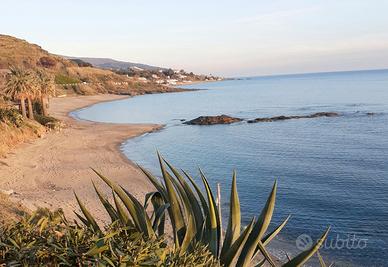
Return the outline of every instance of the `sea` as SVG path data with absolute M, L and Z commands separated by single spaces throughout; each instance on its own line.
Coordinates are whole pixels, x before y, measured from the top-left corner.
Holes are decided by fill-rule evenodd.
M 127 140 L 121 146 L 122 152 L 132 161 L 139 164 L 160 175 L 156 154 L 157 150 L 176 167 L 186 170 L 198 179 L 198 167 L 203 170 L 215 191 L 217 182 L 221 184 L 222 210 L 225 228 L 227 223 L 230 186 L 233 170 L 237 171 L 237 183 L 241 206 L 243 223 L 247 224 L 252 217 L 260 214 L 274 182 L 278 181 L 276 206 L 270 229 L 282 222 L 287 216 L 291 215 L 289 222 L 270 247 L 271 251 L 283 260 L 287 254 L 294 256 L 320 237 L 327 227 L 331 227 L 329 237 L 320 251 L 328 264 L 334 261 L 336 266 L 388 266 L 388 70 L 337 72 L 238 78 L 222 81 L 188 85 L 182 88 L 199 90 L 176 93 L 146 95 L 110 102 L 101 103 L 71 113 L 76 118 L 100 122 L 123 123 L 154 123 L 166 125 L 162 130 Z M 201 116 L 222 114 L 241 118 L 245 121 L 232 124 L 207 126 L 187 125 L 182 122 Z M 341 116 L 299 119 L 249 124 L 245 120 L 284 115 L 309 115 L 317 112 L 337 112 Z

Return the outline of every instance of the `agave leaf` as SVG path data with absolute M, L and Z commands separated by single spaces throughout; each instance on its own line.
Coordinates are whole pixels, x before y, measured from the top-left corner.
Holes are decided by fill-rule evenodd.
M 143 232 L 146 236 L 150 237 L 154 235 L 154 233 L 152 230 L 152 226 L 147 216 L 143 206 L 130 194 L 117 185 L 109 179 L 104 176 L 98 172 L 96 170 L 92 169 L 108 186 L 112 188 L 112 189 L 119 197 L 128 211 L 132 218 L 135 225 L 138 230 Z
M 211 228 L 209 216 L 210 217 L 208 205 L 204 195 L 203 194 L 201 190 L 195 182 L 194 180 L 187 172 L 183 171 L 183 172 L 185 175 L 187 177 L 194 188 L 200 200 L 201 205 L 203 212 L 203 220 L 207 223 L 205 224 L 204 225 L 204 232 Z M 198 240 L 203 240 L 202 238 Z
M 114 191 L 112 191 L 112 193 L 114 201 L 116 207 L 117 213 L 118 218 L 123 225 L 129 225 L 133 226 L 133 224 L 130 219 L 126 212 L 125 211 L 123 207 L 120 203 Z
M 320 253 L 318 249 L 317 252 L 316 251 L 319 261 L 321 267 L 326 267 L 326 263 L 324 262 L 323 258 Z
M 155 232 L 153 231 L 151 222 L 148 216 L 146 211 L 143 206 L 135 197 L 122 187 L 121 186 L 122 191 L 131 199 L 133 204 L 134 204 L 136 212 L 138 215 L 139 216 L 141 225 L 143 229 L 143 232 L 149 237 L 151 237 L 155 235 Z
M 266 250 L 261 241 L 258 242 L 258 247 L 260 251 L 264 257 L 269 263 L 272 266 L 276 266 L 274 261 L 272 259 L 269 252 Z
M 168 172 L 166 173 L 174 185 L 179 194 L 180 195 L 185 217 L 187 221 L 185 235 L 181 245 L 180 251 L 180 255 L 183 255 L 189 247 L 193 239 L 196 235 L 197 231 L 197 227 L 196 222 L 194 216 L 195 216 L 192 207 L 189 197 L 188 197 L 186 192 L 183 187 L 179 182 L 180 181 L 175 179 Z
M 111 219 L 112 223 L 113 222 L 119 219 L 119 217 L 116 211 L 106 198 L 104 197 L 102 193 L 97 187 L 93 181 L 92 182 L 93 186 L 97 194 L 100 201 L 103 205 L 105 209 L 109 215 Z
M 326 238 L 330 229 L 330 227 L 328 227 L 328 228 L 323 234 L 319 240 L 309 249 L 305 251 L 302 252 L 296 256 L 290 261 L 283 265 L 283 267 L 294 267 L 303 266 L 303 264 L 307 262 L 318 250 L 321 246 Z
M 283 222 L 270 233 L 265 236 L 262 240 L 263 245 L 266 246 L 284 227 L 287 223 L 291 216 L 290 214 Z
M 175 177 L 176 177 L 184 191 L 188 199 L 191 206 L 192 212 L 194 213 L 194 217 L 196 225 L 198 229 L 203 223 L 204 218 L 202 213 L 201 206 L 192 189 L 191 188 L 177 169 L 172 166 L 168 161 L 164 160 L 164 161 L 173 173 Z
M 160 206 L 155 212 L 155 216 L 153 224 L 153 229 L 156 233 L 157 230 L 159 236 L 161 236 L 164 234 L 165 220 L 165 211 L 168 209 L 169 205 L 168 203 Z
M 86 219 L 92 227 L 96 232 L 101 232 L 101 231 L 97 223 L 93 217 L 80 200 L 75 192 L 74 193 L 75 197 L 77 201 L 82 212 L 86 218 Z
M 248 238 L 248 237 L 252 230 L 255 222 L 255 218 L 252 218 L 251 222 L 248 225 L 242 232 L 240 235 L 225 253 L 221 255 L 220 260 L 222 264 L 226 267 L 231 266 L 233 262 L 237 259 L 238 254 L 241 250 Z
M 150 192 L 145 195 L 144 207 L 146 210 L 148 207 L 149 203 L 154 195 L 157 194 L 161 195 L 162 194 L 158 191 L 153 191 L 155 192 Z
M 161 193 L 165 200 L 166 202 L 168 199 L 167 192 L 165 188 L 159 181 L 159 180 L 148 171 L 141 166 L 139 165 L 137 165 L 142 171 L 150 181 L 160 193 Z
M 73 211 L 76 215 L 81 221 L 84 225 L 89 226 L 90 226 L 90 224 L 87 219 L 83 218 L 81 215 L 74 211 Z M 75 221 L 77 220 L 74 220 L 76 224 L 77 225 L 79 224 Z
M 169 207 L 169 203 L 165 204 L 165 202 L 160 192 L 153 192 L 149 197 L 150 200 L 153 206 L 154 214 L 153 228 L 155 232 L 157 231 L 159 236 L 163 235 L 164 234 L 165 220 L 165 210 Z
M 272 190 L 262 211 L 243 249 L 242 250 L 240 258 L 239 256 L 238 266 L 249 266 L 250 262 L 254 256 L 257 246 L 261 250 L 258 243 L 261 243 L 261 238 L 267 229 L 272 217 L 273 212 L 275 204 L 277 184 L 277 181 L 275 181 Z
M 170 205 L 169 209 L 168 209 L 171 220 L 173 227 L 174 236 L 174 240 L 176 248 L 179 248 L 184 238 L 186 227 L 181 208 L 179 198 L 175 190 L 175 188 L 171 179 L 167 172 L 163 163 L 163 160 L 160 154 L 158 152 L 158 156 L 161 170 L 166 188 L 167 189 L 168 201 L 167 201 Z
M 138 214 L 137 215 L 136 210 L 132 201 L 125 193 L 121 188 L 109 179 L 98 172 L 96 170 L 92 169 L 112 190 L 116 193 L 123 202 L 126 208 L 130 214 L 138 230 L 142 230 L 141 226 L 140 225 Z
M 196 235 L 197 230 L 196 229 L 195 221 L 193 217 L 192 213 L 188 213 L 187 216 L 187 222 L 188 220 L 186 232 L 180 248 L 180 256 L 184 255 L 192 242 L 192 241 Z
M 207 179 L 201 170 L 200 169 L 200 174 L 205 188 L 206 190 L 208 201 L 208 207 L 209 211 L 208 211 L 210 223 L 209 236 L 209 248 L 212 253 L 217 257 L 218 256 L 220 240 L 219 231 L 220 228 L 219 225 L 217 210 L 214 199 L 214 197 Z
M 266 261 L 265 257 L 264 259 L 263 259 L 256 265 L 255 266 L 255 267 L 259 267 L 264 266 L 264 265 Z
M 264 208 L 258 219 L 257 223 L 259 231 L 258 234 L 259 237 L 263 237 L 262 236 L 266 231 L 267 230 L 272 218 L 273 212 L 275 205 L 277 186 L 277 180 L 275 180 L 272 190 Z
M 232 184 L 230 196 L 229 216 L 229 220 L 228 225 L 225 236 L 225 240 L 224 240 L 221 252 L 221 257 L 225 254 L 240 235 L 241 229 L 241 220 L 240 205 L 236 182 L 236 172 L 233 172 Z

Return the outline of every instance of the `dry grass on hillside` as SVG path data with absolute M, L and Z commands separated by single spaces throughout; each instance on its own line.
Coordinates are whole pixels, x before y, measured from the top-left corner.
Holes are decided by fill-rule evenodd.
M 27 41 L 10 36 L 6 35 L 0 35 L 0 69 L 8 68 L 10 64 L 11 65 L 23 66 L 28 68 L 33 67 L 39 66 L 39 62 L 42 57 L 46 57 L 51 59 L 55 62 L 55 66 L 51 66 L 53 70 L 59 70 L 70 66 L 74 66 L 75 64 L 68 60 L 56 55 L 51 54 L 44 50 L 39 46 L 35 44 L 28 43 Z
M 30 141 L 37 138 L 41 136 L 46 132 L 46 128 L 38 123 L 34 121 L 28 121 L 20 127 L 13 126 L 0 122 L 0 131 L 1 135 L 0 144 L 0 158 L 5 157 L 8 152 L 13 148 L 22 143 Z
M 79 79 L 90 83 L 94 83 L 110 81 L 121 82 L 125 82 L 129 80 L 125 76 L 116 74 L 109 70 L 100 69 L 91 67 L 69 67 L 66 69 L 69 76 L 80 78 Z

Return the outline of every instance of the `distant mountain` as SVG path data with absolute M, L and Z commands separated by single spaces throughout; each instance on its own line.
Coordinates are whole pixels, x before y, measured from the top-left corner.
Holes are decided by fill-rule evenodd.
M 152 70 L 167 69 L 160 67 L 154 66 L 138 63 L 134 63 L 130 62 L 120 61 L 108 58 L 97 58 L 79 57 L 75 57 L 65 56 L 66 58 L 71 59 L 79 59 L 85 62 L 87 62 L 93 65 L 93 66 L 105 69 L 112 69 L 116 70 L 123 69 L 127 69 L 133 67 L 141 68 L 147 70 Z

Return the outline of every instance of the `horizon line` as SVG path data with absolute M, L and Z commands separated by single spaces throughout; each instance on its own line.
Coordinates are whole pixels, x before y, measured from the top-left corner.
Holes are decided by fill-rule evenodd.
M 325 71 L 311 72 L 285 73 L 277 74 L 257 75 L 253 75 L 225 77 L 223 78 L 229 79 L 227 78 L 234 79 L 239 79 L 256 77 L 257 78 L 275 77 L 284 76 L 293 76 L 304 75 L 323 74 L 340 73 L 357 72 L 376 71 L 388 71 L 388 67 L 384 67 L 384 68 L 361 69 L 349 70 L 343 70 Z

